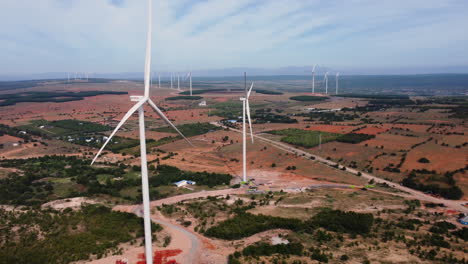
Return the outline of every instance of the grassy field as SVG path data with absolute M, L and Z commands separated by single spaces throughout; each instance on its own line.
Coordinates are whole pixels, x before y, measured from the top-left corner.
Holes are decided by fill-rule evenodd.
M 277 135 L 282 135 L 281 141 L 288 143 L 304 147 L 309 148 L 319 145 L 321 136 L 321 144 L 328 142 L 336 140 L 341 134 L 332 133 L 317 131 L 310 131 L 298 129 L 283 129 L 285 130 L 270 131 L 269 133 Z

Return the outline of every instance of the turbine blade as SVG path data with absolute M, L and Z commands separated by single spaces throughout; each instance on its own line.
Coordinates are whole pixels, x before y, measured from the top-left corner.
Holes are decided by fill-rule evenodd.
M 193 147 L 195 147 L 194 146 L 177 128 L 164 114 L 151 99 L 148 99 L 148 102 L 150 105 L 161 118 L 169 125 L 181 136 Z
M 152 34 L 152 1 L 148 1 L 148 10 L 147 33 L 146 50 L 144 80 L 144 95 L 145 97 L 149 97 L 150 80 L 151 62 L 151 56 Z
M 249 98 L 252 90 L 253 86 L 254 83 L 252 81 L 251 86 L 252 87 L 250 87 L 248 92 L 247 95 L 247 100 Z
M 251 118 L 250 113 L 250 109 L 249 102 L 250 101 L 246 100 L 246 111 L 249 125 L 251 137 L 252 143 L 254 143 L 254 139 L 253 134 Z
M 111 139 L 121 127 L 138 108 L 142 106 L 148 99 L 143 99 L 136 104 L 127 112 L 106 141 L 101 148 L 94 158 L 91 163 L 92 166 L 93 164 L 99 156 L 103 150 L 110 141 Z

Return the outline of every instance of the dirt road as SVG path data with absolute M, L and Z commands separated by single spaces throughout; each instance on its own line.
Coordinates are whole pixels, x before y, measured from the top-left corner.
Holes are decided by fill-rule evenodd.
M 371 174 L 360 171 L 350 168 L 346 168 L 347 171 L 354 174 L 358 174 L 359 171 L 363 177 L 370 180 L 373 179 L 377 183 L 385 183 L 392 187 L 401 191 L 409 193 L 415 199 L 436 203 L 441 203 L 448 207 L 453 209 L 458 210 L 464 213 L 468 213 L 468 208 L 462 205 L 468 201 L 448 200 L 431 196 L 418 191 L 380 178 Z M 267 143 L 277 148 L 303 157 L 309 159 L 312 157 L 317 161 L 330 166 L 335 166 L 340 164 L 326 159 L 322 157 L 316 155 L 280 142 L 265 138 L 260 135 L 255 135 L 254 133 L 254 137 Z M 241 131 L 239 130 L 224 126 L 216 122 L 212 122 L 211 124 L 225 128 L 229 129 L 236 132 L 241 133 Z

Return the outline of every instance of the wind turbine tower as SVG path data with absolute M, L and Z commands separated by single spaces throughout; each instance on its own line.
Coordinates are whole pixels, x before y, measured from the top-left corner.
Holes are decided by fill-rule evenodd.
M 189 82 L 190 96 L 192 96 L 192 73 L 190 70 L 189 77 Z
M 246 92 L 245 97 L 241 97 L 240 99 L 243 103 L 243 182 L 246 183 L 247 181 L 247 164 L 246 149 L 247 145 L 246 138 L 246 115 L 247 115 L 250 131 L 252 143 L 254 142 L 252 127 L 251 119 L 250 114 L 249 99 L 253 86 L 253 81 L 250 88 L 250 89 Z
M 316 65 L 314 65 L 312 71 L 312 93 L 315 93 L 315 73 Z
M 328 72 L 326 72 L 324 77 L 325 81 L 325 86 L 326 90 L 325 93 L 328 94 Z
M 180 92 L 180 75 L 178 72 L 177 79 L 177 88 Z
M 338 88 L 339 84 L 338 86 L 339 83 L 339 79 L 338 81 L 339 77 L 339 72 L 337 72 L 336 75 L 336 94 L 338 94 Z
M 173 89 L 173 73 L 171 73 L 171 83 L 170 81 L 171 85 L 171 89 Z
M 144 79 L 144 95 L 140 96 L 131 96 L 131 101 L 136 102 L 124 116 L 94 158 L 91 164 L 93 164 L 106 146 L 121 127 L 134 113 L 138 111 L 139 121 L 139 134 L 140 140 L 141 162 L 142 193 L 143 199 L 144 232 L 145 236 L 145 255 L 147 264 L 153 264 L 152 249 L 152 238 L 151 227 L 150 208 L 149 187 L 147 163 L 145 128 L 144 109 L 143 107 L 147 102 L 155 111 L 168 125 L 173 127 L 185 140 L 190 143 L 186 137 L 174 126 L 164 114 L 149 97 L 150 84 L 151 56 L 152 28 L 152 0 L 148 0 L 148 21 L 147 32 L 146 53 Z

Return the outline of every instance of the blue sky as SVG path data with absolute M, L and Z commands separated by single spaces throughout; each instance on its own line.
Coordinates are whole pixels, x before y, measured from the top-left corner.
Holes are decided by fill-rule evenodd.
M 260 68 L 275 68 L 293 66 L 308 66 L 316 64 L 335 70 L 364 73 L 373 69 L 401 69 L 435 68 L 468 65 L 468 1 L 464 0 L 223 0 L 154 0 L 153 70 L 158 71 L 176 71 L 218 69 L 239 67 Z M 139 72 L 143 71 L 145 36 L 146 0 L 0 0 L 0 74 L 24 74 L 50 72 L 83 71 L 101 73 L 128 72 Z

